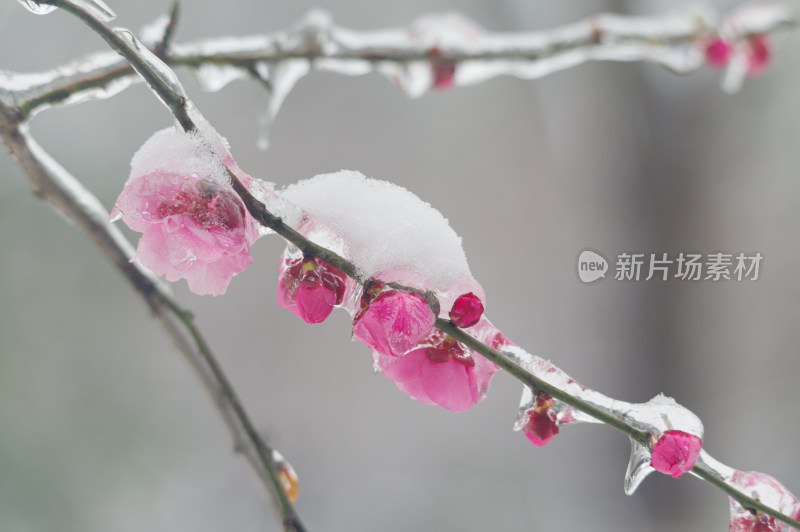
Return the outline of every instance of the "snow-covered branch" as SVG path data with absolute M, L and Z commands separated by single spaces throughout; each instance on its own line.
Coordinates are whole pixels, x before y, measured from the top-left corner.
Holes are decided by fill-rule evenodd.
M 708 8 L 695 8 L 664 16 L 640 17 L 604 14 L 551 30 L 519 33 L 489 33 L 457 13 L 423 16 L 406 27 L 369 31 L 352 30 L 335 24 L 329 14 L 318 9 L 309 13 L 292 29 L 261 35 L 209 39 L 166 45 L 174 33 L 176 16 L 163 16 L 141 31 L 141 45 L 149 48 L 169 66 L 188 67 L 205 90 L 217 91 L 233 80 L 254 78 L 263 83 L 271 95 L 260 122 L 267 128 L 295 84 L 312 70 L 335 72 L 346 75 L 364 75 L 375 71 L 385 76 L 411 97 L 418 97 L 429 90 L 477 84 L 503 74 L 531 80 L 590 61 L 644 61 L 659 64 L 675 72 L 688 73 L 708 65 L 728 68 L 722 80 L 725 90 L 736 91 L 748 73 L 748 38 L 774 34 L 796 24 L 790 10 L 781 4 L 742 7 L 723 17 Z M 139 80 L 126 60 L 113 52 L 103 52 L 45 72 L 33 73 L 0 72 L 0 97 L 29 117 L 47 106 L 70 104 L 98 98 L 109 98 Z M 725 42 L 722 62 L 714 44 Z

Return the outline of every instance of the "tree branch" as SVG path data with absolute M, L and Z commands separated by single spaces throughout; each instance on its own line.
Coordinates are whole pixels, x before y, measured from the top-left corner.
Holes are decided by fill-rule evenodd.
M 169 338 L 196 372 L 213 401 L 230 432 L 237 450 L 244 455 L 265 487 L 273 494 L 282 517 L 285 530 L 302 532 L 304 528 L 281 484 L 280 469 L 272 450 L 263 440 L 255 428 L 229 380 L 196 326 L 190 313 L 182 308 L 165 292 L 157 278 L 131 260 L 135 251 L 116 227 L 108 223 L 109 215 L 95 196 L 46 153 L 29 135 L 19 110 L 0 103 L 0 134 L 9 152 L 26 175 L 35 194 L 49 204 L 73 223 L 99 247 L 110 261 L 119 269 L 144 301 Z
M 656 17 L 635 17 L 607 14 L 598 15 L 580 22 L 545 31 L 520 33 L 486 33 L 466 20 L 439 18 L 439 22 L 455 26 L 446 37 L 425 30 L 426 21 L 422 18 L 407 28 L 394 28 L 372 31 L 358 31 L 335 25 L 327 14 L 317 11 L 309 13 L 294 30 L 248 37 L 207 39 L 165 47 L 163 42 L 171 37 L 175 18 L 166 28 L 165 39 L 152 45 L 156 55 L 172 67 L 231 67 L 236 70 L 231 79 L 257 76 L 258 65 L 273 64 L 292 59 L 308 59 L 312 69 L 352 75 L 381 72 L 393 79 L 409 74 L 409 67 L 419 63 L 438 64 L 458 63 L 464 66 L 465 76 L 456 79 L 456 85 L 472 85 L 499 75 L 511 75 L 525 79 L 537 78 L 590 61 L 645 61 L 659 64 L 677 72 L 686 73 L 702 68 L 705 60 L 700 40 L 720 28 L 716 14 L 704 9 L 693 9 L 681 14 Z M 4 82 L 13 79 L 22 101 L 8 102 L 19 107 L 26 118 L 45 107 L 93 98 L 109 97 L 136 80 L 128 62 L 131 57 L 122 50 L 123 59 L 107 54 L 95 54 L 73 64 L 46 72 L 33 74 L 0 72 L 0 96 Z M 764 9 L 757 18 L 743 18 L 730 28 L 730 39 L 742 38 L 751 34 L 778 32 L 794 25 L 795 21 L 787 7 L 776 5 Z M 85 21 L 106 38 L 111 31 Z M 416 89 L 406 88 L 413 97 L 422 93 Z M 458 37 L 458 32 L 469 32 L 469 39 Z M 152 83 L 152 76 L 144 74 L 145 82 Z M 78 93 L 87 93 L 87 98 L 75 98 Z

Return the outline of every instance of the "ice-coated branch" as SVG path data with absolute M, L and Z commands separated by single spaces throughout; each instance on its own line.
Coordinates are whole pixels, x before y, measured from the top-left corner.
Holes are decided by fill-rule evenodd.
M 626 491 L 632 491 L 649 471 L 650 453 L 656 447 L 655 437 L 665 432 L 660 427 L 662 423 L 670 424 L 668 412 L 681 421 L 682 426 L 697 427 L 702 434 L 702 426 L 695 416 L 669 399 L 659 396 L 645 404 L 637 405 L 614 400 L 579 384 L 553 365 L 512 345 L 496 349 L 445 320 L 437 319 L 435 326 L 508 371 L 528 388 L 533 395 L 546 394 L 573 409 L 570 414 L 575 421 L 580 415 L 584 421 L 589 417 L 618 429 L 630 438 L 633 448 Z M 791 497 L 793 506 L 798 501 L 783 491 L 777 482 L 759 474 L 742 474 L 717 462 L 703 450 L 692 470 L 693 474 L 720 488 L 739 504 L 746 516 L 763 514 L 800 530 L 800 523 L 793 518 L 783 504 L 784 499 L 765 496 L 764 486 L 786 498 Z M 228 173 L 235 190 L 252 216 L 259 222 L 284 237 L 310 257 L 318 257 L 339 268 L 359 283 L 370 282 L 360 277 L 355 264 L 326 248 L 312 242 L 267 209 L 265 205 L 252 195 L 229 166 Z M 186 131 L 196 131 L 196 126 L 190 116 L 188 103 L 179 86 L 171 81 L 175 75 L 148 50 L 133 46 L 133 66 L 141 73 L 155 93 L 167 106 Z M 70 6 L 69 10 L 83 18 L 93 18 L 92 26 L 115 48 L 126 48 L 119 40 L 125 31 L 111 31 L 89 10 L 80 11 L 77 0 L 52 0 L 53 5 Z M 129 42 L 137 42 L 131 34 Z M 204 344 L 199 342 L 201 352 Z
M 638 17 L 604 14 L 551 30 L 519 33 L 490 33 L 457 14 L 424 16 L 406 27 L 361 32 L 336 25 L 326 12 L 312 11 L 292 29 L 264 35 L 207 39 L 168 46 L 175 24 L 175 10 L 167 25 L 165 37 L 158 40 L 146 38 L 137 47 L 149 46 L 167 65 L 189 67 L 207 90 L 218 90 L 234 79 L 260 78 L 272 92 L 268 110 L 271 119 L 294 84 L 310 70 L 330 71 L 348 75 L 361 75 L 376 71 L 386 76 L 413 98 L 432 88 L 473 85 L 503 74 L 531 80 L 590 61 L 648 61 L 681 73 L 697 70 L 706 63 L 705 40 L 722 32 L 730 43 L 758 34 L 771 34 L 796 24 L 787 6 L 775 5 L 735 10 L 724 20 L 711 10 L 697 8 L 658 17 Z M 106 52 L 46 72 L 25 74 L 0 71 L 0 94 L 27 117 L 47 106 L 110 97 L 138 80 L 130 66 L 130 45 L 113 45 L 125 58 Z M 95 26 L 94 21 L 83 19 L 107 39 L 113 30 Z M 76 3 L 65 2 L 60 5 L 82 17 Z M 160 82 L 145 72 L 141 77 L 149 84 Z M 182 105 L 179 96 L 167 105 Z M 56 6 L 56 0 L 38 3 Z
M 294 474 L 280 455 L 265 443 L 253 424 L 233 387 L 195 324 L 191 314 L 179 306 L 150 272 L 131 260 L 135 252 L 118 228 L 108 223 L 109 213 L 91 192 L 54 160 L 30 137 L 20 111 L 0 103 L 0 134 L 8 150 L 29 180 L 34 194 L 49 204 L 92 240 L 122 273 L 145 302 L 154 317 L 170 339 L 196 372 L 212 399 L 231 434 L 236 450 L 244 455 L 263 484 L 274 495 L 283 520 L 285 530 L 301 532 L 304 528 L 290 501 L 281 479 Z

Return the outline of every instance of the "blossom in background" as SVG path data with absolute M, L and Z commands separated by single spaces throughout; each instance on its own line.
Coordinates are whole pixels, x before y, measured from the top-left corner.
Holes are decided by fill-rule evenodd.
M 553 408 L 553 398 L 549 395 L 540 392 L 536 397 L 536 401 L 532 408 L 526 411 L 525 415 L 527 416 L 522 431 L 531 443 L 538 447 L 545 446 L 559 431 L 557 416 Z
M 130 229 L 142 233 L 135 258 L 143 265 L 171 282 L 186 278 L 190 291 L 200 295 L 222 295 L 234 275 L 245 270 L 253 260 L 249 254 L 250 247 L 259 235 L 256 223 L 246 210 L 240 199 L 227 183 L 221 184 L 217 180 L 194 173 L 187 174 L 156 170 L 144 175 L 130 177 L 118 199 L 112 212 L 112 219 L 121 218 Z M 247 185 L 251 179 L 243 173 L 239 178 Z
M 347 280 L 346 275 L 339 269 L 317 258 L 292 257 L 284 251 L 279 268 L 279 284 L 277 292 L 277 301 L 278 305 L 289 310 L 308 323 L 321 323 L 329 316 L 335 306 L 341 304 L 344 296 Z
M 707 41 L 705 50 L 706 58 L 706 63 L 713 68 L 722 68 L 728 65 L 732 51 L 732 45 L 726 40 L 718 36 Z
M 651 462 L 652 467 L 662 473 L 670 475 L 675 478 L 679 478 L 693 468 L 699 456 L 703 444 L 699 437 L 679 430 L 666 430 L 661 435 L 653 446 Z
M 768 68 L 771 61 L 772 47 L 770 40 L 765 34 L 758 34 L 751 37 L 747 40 L 744 52 L 747 57 L 747 76 L 755 76 L 763 74 Z
M 433 330 L 412 350 L 398 359 L 380 353 L 377 365 L 383 367 L 383 375 L 395 382 L 399 389 L 414 399 L 426 404 L 437 404 L 453 412 L 465 411 L 484 398 L 493 375 L 499 369 L 496 365 L 463 345 L 450 336 L 438 330 Z
M 468 328 L 478 323 L 484 311 L 484 307 L 479 297 L 471 292 L 459 296 L 454 303 L 449 314 L 450 319 L 457 327 L 464 328 Z
M 365 288 L 361 300 L 360 307 L 354 318 L 353 325 L 353 337 L 365 345 L 384 355 L 395 357 L 401 356 L 419 343 L 432 329 L 435 322 L 435 316 L 428 303 L 422 295 L 411 292 L 393 289 L 381 281 L 375 281 Z

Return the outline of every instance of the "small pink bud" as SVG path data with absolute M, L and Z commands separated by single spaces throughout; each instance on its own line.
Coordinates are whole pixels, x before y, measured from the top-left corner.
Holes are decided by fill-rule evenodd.
M 279 273 L 279 284 L 277 298 L 278 305 L 288 309 L 307 323 L 321 323 L 329 316 L 336 305 L 341 304 L 346 286 L 346 276 L 341 270 L 317 258 L 307 259 L 283 259 Z
M 555 435 L 559 433 L 559 430 L 556 413 L 552 410 L 553 402 L 552 396 L 542 393 L 538 393 L 535 405 L 527 412 L 528 416 L 528 420 L 523 429 L 524 434 L 533 445 L 540 447 L 545 446 Z
M 729 62 L 732 50 L 732 46 L 725 40 L 720 37 L 714 37 L 706 43 L 706 61 L 709 66 L 713 68 L 721 68 L 726 66 Z
M 444 90 L 452 88 L 455 82 L 456 62 L 454 61 L 439 61 L 433 60 L 431 64 L 433 79 L 433 88 L 436 90 Z M 430 55 L 433 57 L 438 57 L 442 55 L 441 50 L 437 47 L 435 47 L 430 50 Z
M 767 69 L 771 60 L 771 43 L 766 35 L 761 34 L 753 36 L 749 39 L 747 48 L 748 58 L 748 68 L 747 75 L 751 77 L 763 74 Z
M 363 344 L 385 355 L 399 357 L 414 347 L 431 332 L 436 318 L 424 297 L 416 293 L 393 289 L 378 280 L 365 290 L 361 303 L 361 308 L 354 318 L 353 327 L 353 336 Z
M 679 478 L 694 467 L 702 447 L 702 442 L 699 437 L 677 430 L 669 430 L 662 433 L 653 447 L 651 463 L 652 467 L 661 473 L 668 474 L 675 478 Z
M 449 315 L 450 319 L 457 327 L 466 328 L 473 326 L 479 321 L 484 311 L 484 307 L 480 299 L 471 292 L 459 296 L 454 303 Z

